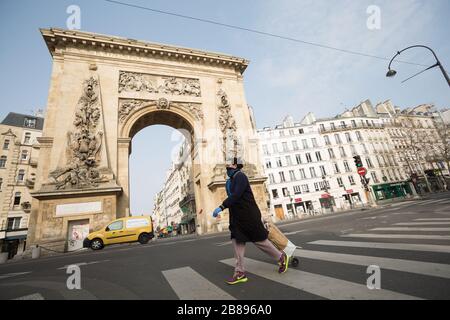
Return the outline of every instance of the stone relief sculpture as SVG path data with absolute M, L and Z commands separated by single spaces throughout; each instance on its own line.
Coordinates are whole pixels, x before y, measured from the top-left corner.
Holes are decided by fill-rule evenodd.
M 98 89 L 98 81 L 93 76 L 83 83 L 83 93 L 78 102 L 77 108 L 75 112 L 75 118 L 73 124 L 75 128 L 74 132 L 70 131 L 67 134 L 67 146 L 66 150 L 67 164 L 64 168 L 58 168 L 50 173 L 50 177 L 55 180 L 56 189 L 77 188 L 82 188 L 96 186 L 102 179 L 98 170 L 99 156 L 99 152 L 102 146 L 103 136 L 103 132 L 98 129 L 99 121 L 101 114 L 99 106 Z
M 204 115 L 202 110 L 199 104 L 169 101 L 168 99 L 164 98 L 160 98 L 157 100 L 148 100 L 128 99 L 124 99 L 120 100 L 118 112 L 119 120 L 122 124 L 129 116 L 141 108 L 146 107 L 156 106 L 157 109 L 162 110 L 168 110 L 172 108 L 181 108 L 194 115 L 195 119 L 199 121 L 203 119 Z
M 118 89 L 119 93 L 125 91 L 138 92 L 161 93 L 175 95 L 182 95 L 200 97 L 201 93 L 199 80 L 195 79 L 172 77 L 164 78 L 149 74 L 145 74 L 133 72 L 120 71 L 119 76 L 119 87 Z M 160 84 L 158 86 L 158 79 Z
M 239 141 L 236 132 L 236 123 L 232 114 L 231 113 L 231 107 L 228 100 L 227 94 L 221 88 L 217 94 L 219 97 L 218 112 L 219 110 L 219 127 L 222 133 L 222 147 L 223 159 L 225 162 L 228 158 L 233 157 L 238 155 Z

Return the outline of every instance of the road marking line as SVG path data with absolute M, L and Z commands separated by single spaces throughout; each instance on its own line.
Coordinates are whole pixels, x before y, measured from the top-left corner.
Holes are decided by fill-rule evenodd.
M 300 231 L 296 231 L 284 233 L 284 235 L 290 235 L 300 233 L 306 231 L 304 230 L 298 230 Z
M 45 300 L 43 296 L 42 295 L 38 293 L 36 293 L 28 295 L 13 299 L 11 300 Z
M 450 225 L 450 221 L 446 222 L 438 221 L 434 221 L 436 222 L 408 222 L 394 223 L 394 225 L 405 226 L 430 225 Z
M 215 243 L 216 246 L 224 246 L 232 244 L 232 241 L 227 241 L 225 242 Z
M 309 244 L 320 245 L 336 246 L 351 247 L 368 248 L 385 249 L 404 250 L 413 251 L 426 251 L 433 252 L 450 253 L 450 246 L 442 245 L 411 244 L 399 243 L 393 243 L 371 242 L 342 241 L 321 240 L 309 242 Z
M 421 218 L 419 219 L 414 219 L 414 221 L 450 221 L 450 218 Z
M 410 260 L 386 258 L 381 257 L 358 255 L 337 253 L 320 251 L 316 251 L 301 249 L 296 249 L 294 255 L 300 257 L 320 260 L 350 264 L 363 266 L 376 265 L 383 269 L 387 269 L 418 274 L 444 278 L 450 278 L 450 265 L 446 264 L 425 262 Z
M 0 280 L 3 279 L 9 278 L 12 277 L 23 275 L 31 273 L 32 272 L 20 272 L 18 273 L 12 273 L 1 275 L 0 276 Z
M 70 266 L 76 265 L 77 266 L 81 266 L 95 264 L 111 261 L 109 260 L 102 260 L 98 261 L 86 262 L 76 263 L 72 264 L 64 266 L 64 267 L 57 268 L 57 270 L 61 270 L 66 269 Z
M 389 300 L 400 299 L 420 299 L 420 298 L 391 291 L 382 289 L 376 290 L 369 290 L 367 286 L 335 278 L 293 269 L 289 269 L 286 273 L 281 275 L 277 273 L 275 264 L 271 264 L 251 259 L 246 259 L 246 270 L 251 273 L 264 278 L 307 292 L 329 299 L 385 299 Z M 235 259 L 227 259 L 219 261 L 230 266 L 234 266 Z
M 235 300 L 235 298 L 215 285 L 195 271 L 189 267 L 184 267 L 162 271 L 163 274 L 166 279 L 181 301 L 182 300 Z
M 343 235 L 340 237 L 347 237 L 368 238 L 386 238 L 405 239 L 422 239 L 443 240 L 450 240 L 450 236 L 434 235 L 426 235 L 406 234 L 346 234 L 348 235 Z
M 382 227 L 380 228 L 374 228 L 369 230 L 372 231 L 423 231 L 438 232 L 442 231 L 442 232 L 446 231 L 450 231 L 450 228 L 443 228 L 423 227 L 425 228 L 417 227 Z

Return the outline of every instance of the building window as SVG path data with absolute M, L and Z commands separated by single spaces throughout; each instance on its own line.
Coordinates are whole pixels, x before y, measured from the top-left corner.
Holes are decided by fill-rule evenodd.
M 13 218 L 8 218 L 8 223 L 7 230 L 15 230 L 20 228 L 20 223 L 22 218 L 20 217 L 15 217 Z
M 263 151 L 264 155 L 269 155 L 269 153 L 267 145 L 263 145 L 262 148 L 263 146 Z
M 277 144 L 275 143 L 272 144 L 273 151 L 274 153 L 278 153 L 278 151 Z
M 289 135 L 292 136 L 294 136 L 294 130 L 290 129 L 289 131 Z
M 356 126 L 356 121 L 355 120 L 351 120 L 352 127 L 355 128 Z
M 345 133 L 346 138 L 347 142 L 350 142 L 348 143 L 352 142 L 351 136 L 350 133 L 346 132 L 348 133 Z
M 368 168 L 373 168 L 374 167 L 372 163 L 370 158 L 366 158 L 366 161 Z
M 302 169 L 299 169 L 300 173 L 301 180 L 302 179 L 306 179 L 306 176 L 305 171 L 302 167 Z
M 4 141 L 3 148 L 4 150 L 8 150 L 9 148 L 10 141 L 9 139 L 5 139 Z
M 286 188 L 282 188 L 282 192 L 284 197 L 288 197 L 289 196 L 289 192 L 287 188 L 285 187 Z
M 322 161 L 322 159 L 320 151 L 319 151 L 315 152 L 315 153 L 317 160 L 318 161 Z
M 344 185 L 341 177 L 339 177 L 337 178 L 337 182 L 339 186 L 340 187 L 344 187 Z
M 285 157 L 286 159 L 287 166 L 292 166 L 292 161 L 291 156 L 287 156 Z
M 269 176 L 269 180 L 271 184 L 275 183 L 275 181 L 274 177 L 272 173 L 270 173 Z
M 290 170 L 289 173 L 290 177 L 290 181 L 295 181 L 296 179 L 294 170 Z
M 341 144 L 342 143 L 340 138 L 339 134 L 336 134 L 334 135 L 336 144 Z
M 325 137 L 324 135 L 324 140 L 326 145 L 330 145 L 331 144 L 330 141 L 329 137 L 326 135 Z
M 299 150 L 298 144 L 296 140 L 293 140 L 292 143 L 293 150 Z
M 358 141 L 363 141 L 361 134 L 359 131 L 357 131 L 355 132 L 357 137 Z
M 346 157 L 346 155 L 344 147 L 340 146 L 342 147 L 339 147 L 341 157 Z
M 17 180 L 17 182 L 23 182 L 25 174 L 25 170 L 21 169 L 20 169 L 18 173 Z
M 313 138 L 311 139 L 313 147 L 318 147 L 317 140 L 316 138 Z
M 24 125 L 25 127 L 30 128 L 35 128 L 36 124 L 36 119 L 29 118 L 25 118 Z
M 308 184 L 305 184 L 301 186 L 302 188 L 302 192 L 305 193 L 309 193 L 309 188 Z
M 297 194 L 301 194 L 301 187 L 299 186 L 294 186 L 293 189 L 294 189 L 294 193 Z
M 275 189 L 270 190 L 272 191 L 272 194 L 273 198 L 276 198 L 274 199 L 278 198 L 278 191 L 279 190 Z
M 344 161 L 344 167 L 346 172 L 350 172 L 351 170 L 347 161 Z
M 28 152 L 27 150 L 23 150 L 21 154 L 21 161 L 26 161 L 28 157 Z
M 288 152 L 289 150 L 288 149 L 287 142 L 282 142 L 282 147 L 284 152 Z
M 337 163 L 333 163 L 334 173 L 340 173 L 340 171 L 339 167 Z
M 323 165 L 319 167 L 321 172 L 322 176 L 326 176 L 326 171 L 324 166 Z
M 313 178 L 317 177 L 316 172 L 314 167 L 311 167 L 309 168 L 311 177 Z
M 281 158 L 279 157 L 277 158 L 276 159 L 277 165 L 278 167 L 282 167 L 282 165 Z
M 284 131 L 280 131 L 279 134 L 282 138 L 283 137 L 285 136 L 285 132 Z
M 346 127 L 345 121 L 341 121 L 340 123 L 340 127 L 342 128 L 346 128 L 347 126 Z
M 6 156 L 1 156 L 0 159 L 0 168 L 5 168 L 6 164 L 7 158 Z
M 302 144 L 304 149 L 308 149 L 309 148 L 308 143 L 306 139 L 302 139 Z
M 27 132 L 26 134 L 25 132 L 24 143 L 25 144 L 29 144 L 31 139 L 31 133 Z
M 354 145 L 352 144 L 351 146 L 350 144 L 352 155 L 357 155 L 356 149 Z
M 334 152 L 332 148 L 329 148 L 328 151 L 330 158 L 333 159 L 335 158 L 335 156 Z
M 297 154 L 295 155 L 297 164 L 301 164 L 302 163 L 301 156 L 300 154 Z
M 281 182 L 285 182 L 285 179 L 284 172 L 279 172 L 280 180 Z
M 351 185 L 355 185 L 355 182 L 353 176 L 348 176 L 349 181 Z
M 335 127 L 335 124 L 334 123 L 330 123 L 331 129 L 333 130 L 337 129 Z
M 21 194 L 20 192 L 16 192 L 14 196 L 14 200 L 13 204 L 15 205 L 19 205 L 20 203 L 21 198 Z
M 312 161 L 311 154 L 310 153 L 306 153 L 305 155 L 308 163 L 311 163 Z
M 266 160 L 266 168 L 272 168 L 271 161 L 270 160 Z
M 299 134 L 303 134 L 304 132 L 304 130 L 302 129 L 297 130 L 299 131 Z
M 325 127 L 324 124 L 320 124 L 320 131 L 322 131 L 320 132 L 325 131 Z
M 371 175 L 374 182 L 377 183 L 379 182 L 378 178 L 375 172 L 371 172 Z

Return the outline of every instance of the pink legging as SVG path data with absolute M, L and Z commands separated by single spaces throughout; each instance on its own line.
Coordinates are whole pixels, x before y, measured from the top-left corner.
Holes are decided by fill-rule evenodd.
M 236 263 L 235 270 L 235 274 L 239 272 L 245 273 L 244 266 L 245 243 L 238 242 L 233 238 L 232 241 L 235 253 Z M 281 257 L 283 253 L 276 248 L 267 238 L 266 240 L 259 242 L 254 242 L 255 245 L 261 250 L 267 254 L 272 257 L 278 262 Z

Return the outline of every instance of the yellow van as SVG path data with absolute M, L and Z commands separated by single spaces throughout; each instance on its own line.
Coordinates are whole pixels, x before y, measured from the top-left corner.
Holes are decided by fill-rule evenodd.
M 91 233 L 83 240 L 83 247 L 95 250 L 101 249 L 106 245 L 139 241 L 142 244 L 148 243 L 154 236 L 152 221 L 150 216 L 134 216 L 124 218 L 116 219 L 100 230 Z

